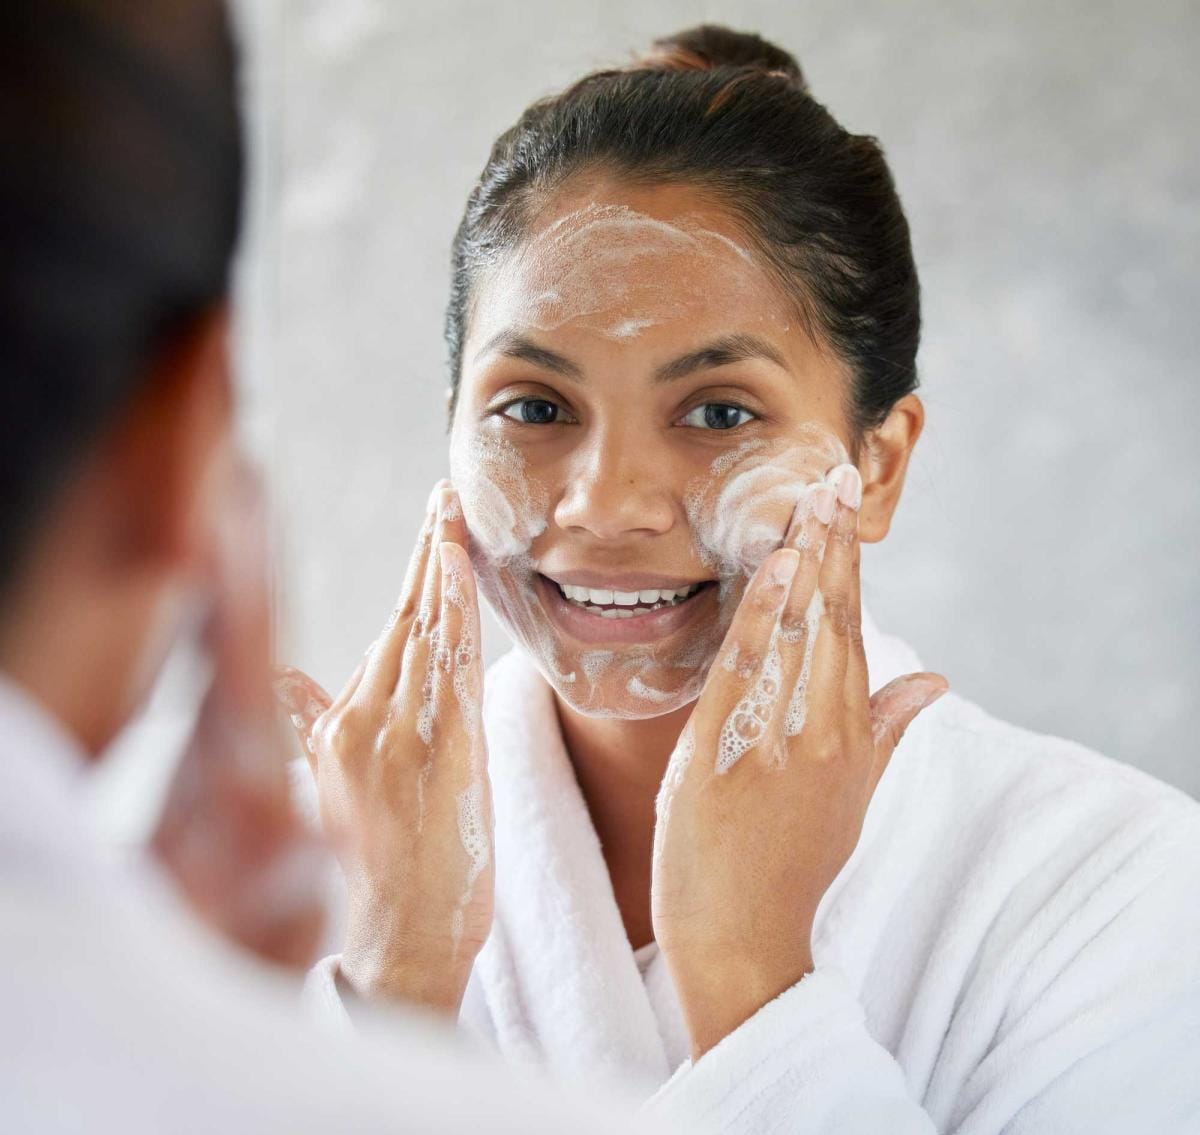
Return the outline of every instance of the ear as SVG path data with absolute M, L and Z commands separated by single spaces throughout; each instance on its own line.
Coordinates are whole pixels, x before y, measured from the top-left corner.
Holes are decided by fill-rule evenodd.
M 910 393 L 897 401 L 882 425 L 867 434 L 859 464 L 864 484 L 860 516 L 860 540 L 865 543 L 878 542 L 887 535 L 893 514 L 900 500 L 910 456 L 924 426 L 924 407 L 918 396 Z
M 159 353 L 136 401 L 109 440 L 109 465 L 117 517 L 110 546 L 113 559 L 126 568 L 147 568 L 202 575 L 211 572 L 223 482 L 231 469 L 232 392 L 229 350 L 229 310 L 224 304 L 197 318 Z

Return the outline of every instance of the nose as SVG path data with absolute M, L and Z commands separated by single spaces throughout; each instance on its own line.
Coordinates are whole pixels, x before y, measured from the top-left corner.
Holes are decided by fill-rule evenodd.
M 553 521 L 562 529 L 591 535 L 600 540 L 616 540 L 633 534 L 656 535 L 668 532 L 675 522 L 676 509 L 669 476 L 665 475 L 669 462 L 648 439 L 617 435 L 617 431 L 598 432 L 586 445 L 577 450 L 569 468 L 564 490 L 553 511 Z

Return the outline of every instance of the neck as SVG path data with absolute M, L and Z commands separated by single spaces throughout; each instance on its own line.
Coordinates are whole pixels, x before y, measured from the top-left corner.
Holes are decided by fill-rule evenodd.
M 86 758 L 97 759 L 145 696 L 169 644 L 173 615 L 159 579 L 129 571 L 126 584 L 98 591 L 63 551 L 38 557 L 6 593 L 0 615 L 0 671 L 72 734 Z
M 589 717 L 578 713 L 556 696 L 558 717 L 566 748 L 603 851 L 618 904 L 632 947 L 640 947 L 653 939 L 650 909 L 650 895 L 656 797 L 671 754 L 691 711 L 691 704 L 663 716 L 639 720 Z

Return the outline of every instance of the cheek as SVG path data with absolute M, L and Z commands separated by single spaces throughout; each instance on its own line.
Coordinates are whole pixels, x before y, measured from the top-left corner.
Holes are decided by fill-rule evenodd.
M 833 433 L 814 425 L 802 432 L 802 444 L 775 445 L 765 442 L 749 442 L 714 462 L 710 477 L 700 479 L 688 490 L 687 511 L 701 559 L 721 577 L 752 574 L 769 553 L 781 545 L 791 524 L 796 506 L 808 485 L 822 480 L 831 468 L 848 460 L 844 446 Z
M 524 458 L 518 449 L 505 441 L 483 434 L 455 435 L 451 447 L 451 479 L 462 502 L 466 522 L 477 551 L 493 561 L 505 563 L 527 552 L 532 542 L 546 527 L 546 499 L 538 484 L 527 475 Z
M 709 539 L 710 544 L 722 563 L 751 573 L 783 539 L 797 502 L 806 484 L 798 474 L 768 464 L 733 474 L 720 488 L 713 501 Z

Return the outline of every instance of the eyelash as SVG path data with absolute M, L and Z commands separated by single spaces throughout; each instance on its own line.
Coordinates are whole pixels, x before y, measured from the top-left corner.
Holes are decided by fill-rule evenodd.
M 535 426 L 539 425 L 564 424 L 557 419 L 549 422 L 528 422 L 521 418 L 510 415 L 508 411 L 526 404 L 539 404 L 552 407 L 556 412 L 562 412 L 563 408 L 550 399 L 531 396 L 526 396 L 511 401 L 503 406 L 498 408 L 495 413 L 519 424 Z
M 526 396 L 512 401 L 497 409 L 495 413 L 521 425 L 537 426 L 559 424 L 569 424 L 556 419 L 546 422 L 530 422 L 521 417 L 512 416 L 509 411 L 530 403 L 540 404 L 552 407 L 557 412 L 563 412 L 563 408 L 550 399 Z M 748 416 L 747 420 L 758 420 L 758 415 L 743 406 L 733 402 L 706 402 L 695 406 L 684 415 L 684 420 L 700 411 L 704 411 L 709 407 L 719 407 L 733 409 Z M 735 425 L 726 429 L 709 426 L 691 425 L 687 428 L 702 428 L 710 432 L 731 432 L 746 424 L 746 421 L 740 421 Z

